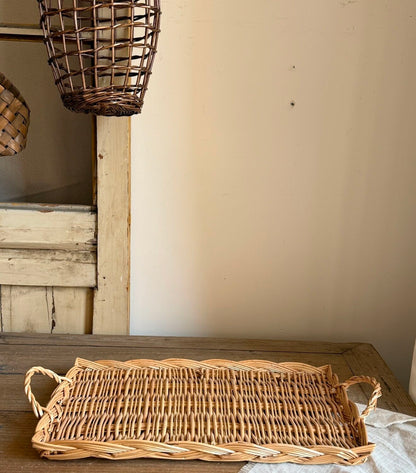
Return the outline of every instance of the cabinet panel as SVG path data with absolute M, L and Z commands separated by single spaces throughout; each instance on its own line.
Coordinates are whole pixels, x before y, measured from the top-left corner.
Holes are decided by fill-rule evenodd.
M 71 250 L 91 250 L 96 248 L 96 237 L 97 227 L 95 210 L 91 207 L 42 205 L 26 205 L 0 204 L 0 248 L 16 248 Z
M 0 251 L 0 284 L 14 284 L 32 286 L 45 285 L 43 286 L 82 287 L 96 287 L 96 253 L 88 251 L 73 252 L 64 250 L 30 250 L 4 249 Z
M 70 333 L 77 334 L 92 333 L 93 290 L 88 288 L 38 287 L 14 286 L 3 285 L 0 290 L 1 296 L 1 308 L 0 312 L 1 330 L 5 332 L 59 333 Z

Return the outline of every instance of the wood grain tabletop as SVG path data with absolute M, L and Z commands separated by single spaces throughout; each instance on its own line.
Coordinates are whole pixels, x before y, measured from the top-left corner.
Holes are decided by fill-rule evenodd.
M 196 461 L 132 460 L 117 462 L 95 459 L 61 462 L 55 462 L 41 459 L 30 444 L 37 422 L 23 391 L 24 373 L 33 366 L 42 366 L 63 375 L 73 366 L 76 356 L 91 360 L 113 359 L 123 361 L 142 358 L 150 359 L 183 358 L 199 360 L 219 358 L 239 361 L 251 359 L 261 359 L 276 362 L 299 362 L 319 366 L 330 364 L 341 382 L 354 375 L 364 375 L 376 377 L 382 385 L 383 396 L 378 403 L 380 407 L 416 416 L 416 406 L 372 345 L 361 343 L 336 343 L 320 342 L 199 338 L 110 336 L 80 335 L 45 335 L 1 333 L 0 338 L 0 471 L 13 473 L 18 472 L 97 472 L 104 473 L 117 471 L 125 473 L 140 471 L 146 473 L 162 471 L 200 473 L 237 473 L 244 463 L 216 463 Z M 46 404 L 55 386 L 53 381 L 48 378 L 38 376 L 33 378 L 32 388 L 41 405 Z M 347 392 L 353 401 L 365 403 L 371 393 L 368 385 L 355 385 Z

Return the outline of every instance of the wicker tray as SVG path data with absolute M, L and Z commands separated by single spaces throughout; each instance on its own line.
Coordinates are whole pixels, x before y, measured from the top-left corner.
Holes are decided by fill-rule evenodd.
M 275 363 L 257 360 L 237 362 L 226 360 L 207 360 L 202 362 L 180 359 L 163 360 L 102 361 L 94 362 L 78 359 L 64 378 L 42 367 L 35 367 L 26 372 L 25 391 L 37 417 L 41 417 L 32 440 L 33 447 L 47 459 L 64 460 L 94 457 L 117 460 L 139 458 L 218 461 L 291 462 L 302 464 L 336 463 L 350 465 L 363 463 L 372 451 L 375 445 L 368 442 L 363 420 L 375 406 L 381 394 L 380 385 L 373 377 L 354 377 L 341 384 L 329 366 L 317 367 L 296 363 Z M 48 375 L 59 383 L 46 408 L 40 406 L 32 393 L 30 384 L 32 376 L 37 373 Z M 360 382 L 370 383 L 374 389 L 367 407 L 360 416 L 355 404 L 347 399 L 347 387 Z

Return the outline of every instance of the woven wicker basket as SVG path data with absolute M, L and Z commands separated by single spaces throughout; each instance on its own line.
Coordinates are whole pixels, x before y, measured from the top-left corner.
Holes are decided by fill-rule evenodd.
M 140 113 L 151 72 L 158 41 L 160 18 L 160 7 L 159 0 L 38 0 L 40 9 L 42 27 L 50 63 L 52 67 L 55 80 L 65 106 L 72 111 L 111 116 L 126 116 Z
M 256 360 L 237 362 L 226 360 L 207 360 L 202 362 L 179 359 L 164 360 L 103 361 L 94 362 L 78 359 L 64 378 L 42 367 L 35 367 L 26 372 L 25 391 L 37 416 L 41 417 L 32 440 L 33 445 L 45 458 L 60 460 L 93 457 L 109 459 L 157 458 L 161 459 L 221 461 L 288 462 L 303 464 L 335 463 L 352 465 L 364 462 L 375 446 L 368 442 L 363 418 L 375 407 L 377 398 L 381 395 L 380 385 L 374 378 L 354 377 L 341 384 L 329 365 L 318 368 L 300 363 L 274 363 Z M 46 408 L 40 406 L 30 388 L 31 377 L 37 373 L 42 373 L 55 379 L 59 384 Z M 370 383 L 374 390 L 367 407 L 360 416 L 355 404 L 348 400 L 346 390 L 350 385 L 362 382 Z
M 17 89 L 4 75 L 0 73 L 0 156 L 12 156 L 20 152 L 25 148 L 26 144 L 28 129 L 30 121 L 30 111 L 23 97 Z

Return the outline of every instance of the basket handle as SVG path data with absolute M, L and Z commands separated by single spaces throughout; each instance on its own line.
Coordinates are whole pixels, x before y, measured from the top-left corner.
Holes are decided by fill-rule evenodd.
M 376 408 L 377 403 L 377 399 L 382 396 L 381 387 L 379 382 L 375 378 L 366 376 L 353 376 L 339 385 L 344 387 L 347 389 L 351 386 L 355 384 L 362 383 L 367 383 L 373 386 L 374 390 L 368 401 L 367 407 L 364 410 L 360 415 L 360 418 L 363 419 L 367 417 L 370 413 L 372 411 Z
M 47 376 L 55 380 L 59 384 L 64 381 L 73 382 L 68 378 L 59 376 L 54 372 L 48 369 L 39 366 L 35 366 L 28 370 L 25 376 L 24 385 L 24 390 L 27 397 L 32 406 L 34 412 L 36 417 L 38 418 L 42 416 L 44 412 L 49 412 L 47 408 L 41 406 L 38 401 L 37 402 L 34 395 L 32 392 L 30 384 L 31 382 L 31 378 L 36 374 L 42 374 Z

